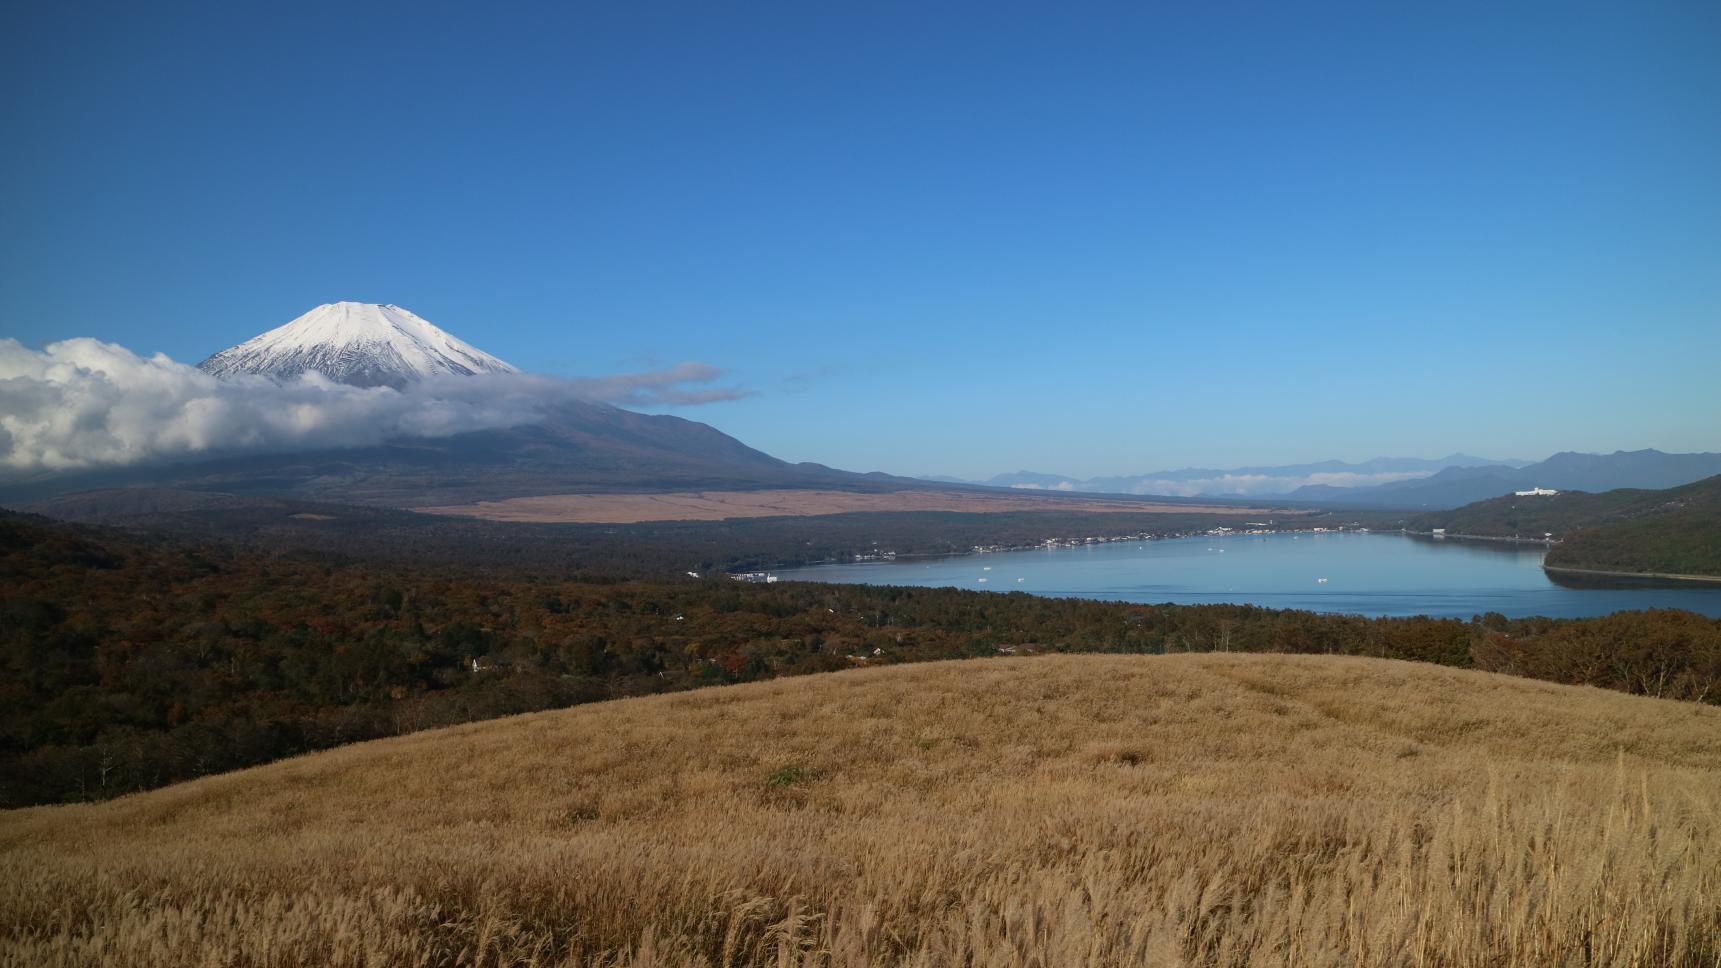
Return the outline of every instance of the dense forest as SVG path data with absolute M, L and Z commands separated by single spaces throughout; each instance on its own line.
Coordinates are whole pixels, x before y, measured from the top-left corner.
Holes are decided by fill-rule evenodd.
M 1721 576 L 1721 480 L 1720 476 L 1665 490 L 1621 489 L 1599 493 L 1567 492 L 1551 496 L 1507 496 L 1413 518 L 1406 527 L 1415 532 L 1444 527 L 1449 533 L 1486 536 L 1539 538 L 1550 532 L 1560 541 L 1546 557 L 1548 567 L 1623 572 Z
M 1027 511 L 974 513 L 941 511 L 861 512 L 814 516 L 611 524 L 527 524 L 431 515 L 409 511 L 274 498 L 140 488 L 76 495 L 49 503 L 45 509 L 52 517 L 239 544 L 273 551 L 281 548 L 496 569 L 544 571 L 584 578 L 642 578 L 680 576 L 686 571 L 750 571 L 845 559 L 888 551 L 907 556 L 965 554 L 977 546 L 1028 546 L 1046 541 L 1134 535 L 1171 536 L 1222 526 L 1241 528 L 1260 516 L 1240 513 Z M 1277 518 L 1281 526 L 1308 527 L 1361 523 L 1377 527 L 1398 519 L 1365 513 L 1298 510 Z
M 644 580 L 435 563 L 420 565 L 302 550 L 272 551 L 176 536 L 161 537 L 0 512 L 0 702 L 0 806 L 100 798 L 357 740 L 513 713 L 630 695 L 882 663 L 1055 651 L 1169 652 L 1218 650 L 1356 654 L 1417 660 L 1706 702 L 1721 700 L 1721 622 L 1679 611 L 1628 613 L 1594 620 L 1374 619 L 1238 606 L 1151 606 L 968 591 L 786 583 L 745 585 L 716 575 Z
M 1721 577 L 1721 478 L 1713 478 L 1681 490 L 1686 492 L 1667 502 L 1656 512 L 1575 531 L 1550 551 L 1545 563 L 1548 567 L 1617 572 L 1693 575 Z

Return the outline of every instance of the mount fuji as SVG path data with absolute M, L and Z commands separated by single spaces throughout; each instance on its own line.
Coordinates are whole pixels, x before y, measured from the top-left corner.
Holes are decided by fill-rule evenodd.
M 571 398 L 545 401 L 541 419 L 516 426 L 435 437 L 403 437 L 372 446 L 221 456 L 52 475 L 0 487 L 0 503 L 22 504 L 80 491 L 164 488 L 293 498 L 406 508 L 550 494 L 764 489 L 789 487 L 879 491 L 926 485 L 880 474 L 857 474 L 808 463 L 790 463 L 756 450 L 706 424 L 671 415 L 640 413 L 597 401 Z M 517 373 L 516 367 L 461 340 L 398 305 L 349 302 L 323 304 L 286 324 L 208 357 L 198 368 L 220 378 L 252 373 L 283 382 L 313 372 L 346 385 L 403 389 L 428 378 Z M 113 498 L 122 506 L 139 499 L 137 490 Z
M 210 356 L 198 368 L 217 377 L 251 373 L 284 381 L 312 371 L 334 381 L 359 386 L 401 386 L 430 376 L 518 372 L 517 368 L 457 338 L 414 313 L 393 304 L 342 302 L 321 305 L 277 328 Z

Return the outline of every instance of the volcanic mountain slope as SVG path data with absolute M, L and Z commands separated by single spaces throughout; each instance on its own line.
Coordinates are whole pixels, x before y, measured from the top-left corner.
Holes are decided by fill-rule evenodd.
M 68 493 L 118 487 L 170 487 L 399 507 L 413 507 L 546 494 L 710 488 L 816 487 L 887 489 L 897 487 L 882 475 L 851 474 L 811 464 L 792 464 L 755 450 L 705 424 L 669 415 L 647 415 L 596 402 L 571 399 L 544 406 L 544 418 L 528 425 L 434 438 L 405 438 L 370 447 L 228 457 L 41 477 L 0 487 L 0 502 L 19 505 Z M 340 383 L 401 388 L 427 378 L 515 373 L 516 367 L 464 342 L 399 306 L 341 302 L 322 305 L 286 324 L 208 358 L 199 367 L 216 376 L 259 375 L 285 381 L 313 372 Z
M 526 425 L 439 437 L 398 438 L 377 446 L 236 456 L 45 476 L 0 486 L 0 504 L 20 507 L 64 494 L 122 487 L 166 487 L 392 507 L 421 507 L 554 494 L 791 488 L 888 491 L 926 484 L 882 475 L 844 472 L 815 464 L 794 464 L 763 453 L 703 423 L 671 415 L 646 415 L 596 401 L 568 398 L 543 402 L 541 419 Z M 323 305 L 291 322 L 208 358 L 200 368 L 218 376 L 245 374 L 288 380 L 313 372 L 335 381 L 400 389 L 431 377 L 482 376 L 517 372 L 513 366 L 458 339 L 398 306 L 342 302 Z
M 388 304 L 337 302 L 319 306 L 283 325 L 215 354 L 198 365 L 200 369 L 217 376 L 255 374 L 284 380 L 315 371 L 335 381 L 361 386 L 398 386 L 430 376 L 518 372 L 514 366 L 466 343 L 406 309 Z
M 229 458 L 58 476 L 0 488 L 0 504 L 19 506 L 70 493 L 120 487 L 169 487 L 395 507 L 423 507 L 548 494 L 657 492 L 696 489 L 748 490 L 773 487 L 891 490 L 927 484 L 882 475 L 845 472 L 814 464 L 793 464 L 760 452 L 705 424 L 675 416 L 642 414 L 599 403 L 571 401 L 553 406 L 538 424 L 434 438 L 405 438 L 370 447 Z
M 1712 965 L 1721 944 L 1721 709 L 1378 659 L 1189 654 L 1169 656 L 1055 656 L 896 666 L 589 705 L 362 744 L 94 805 L 34 808 L 0 815 L 0 962 L 17 965 L 251 963 L 267 952 L 270 965 L 439 964 L 673 966 L 1276 964 L 1365 966 L 1594 964 Z

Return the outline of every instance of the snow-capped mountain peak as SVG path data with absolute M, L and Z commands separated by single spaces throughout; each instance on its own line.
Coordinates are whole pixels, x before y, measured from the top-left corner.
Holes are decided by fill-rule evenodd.
M 434 375 L 517 372 L 517 368 L 457 338 L 410 311 L 391 304 L 340 302 L 321 305 L 284 325 L 215 354 L 198 365 L 212 375 L 257 374 L 285 380 L 313 370 L 335 381 L 361 386 L 398 386 Z

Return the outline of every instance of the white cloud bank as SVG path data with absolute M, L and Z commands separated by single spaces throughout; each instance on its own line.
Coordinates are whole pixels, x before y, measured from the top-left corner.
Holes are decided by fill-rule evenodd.
M 313 373 L 282 384 L 262 377 L 217 378 L 160 354 L 144 358 L 121 346 L 84 337 L 53 343 L 38 351 L 0 337 L 0 475 L 10 477 L 245 452 L 275 452 L 372 445 L 398 437 L 435 437 L 528 424 L 543 419 L 556 404 L 578 399 L 638 406 L 699 404 L 744 396 L 736 388 L 698 386 L 722 377 L 721 369 L 690 362 L 662 371 L 572 380 L 517 373 L 432 378 L 400 389 L 341 385 Z
M 586 399 L 599 400 L 621 406 L 696 405 L 740 399 L 747 395 L 745 391 L 732 387 L 696 387 L 688 385 L 709 383 L 723 377 L 724 371 L 708 364 L 685 362 L 664 370 L 621 374 L 604 377 L 577 379 L 568 382 Z

